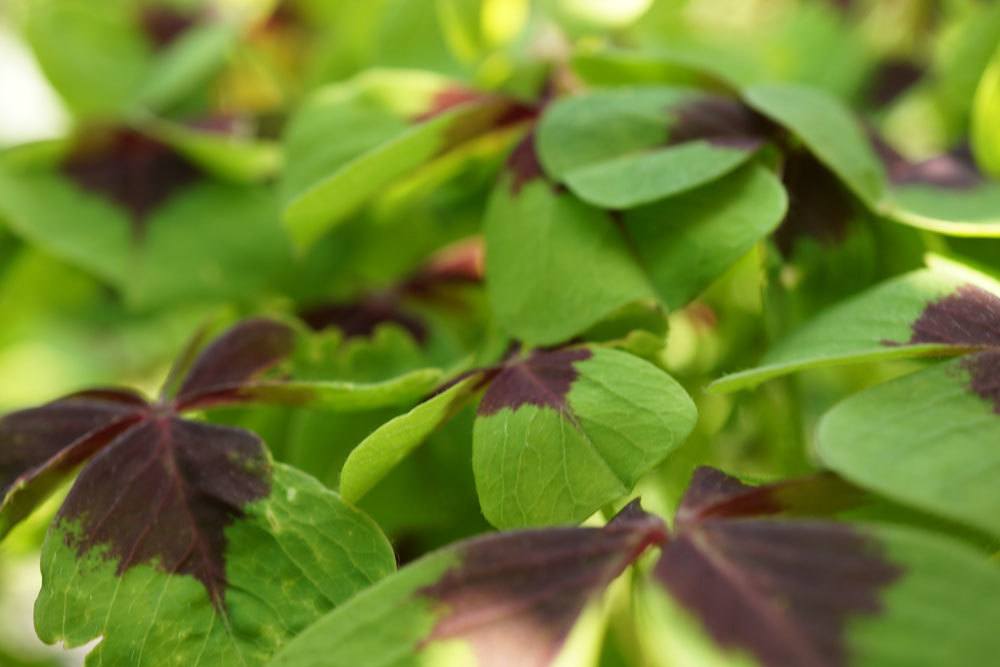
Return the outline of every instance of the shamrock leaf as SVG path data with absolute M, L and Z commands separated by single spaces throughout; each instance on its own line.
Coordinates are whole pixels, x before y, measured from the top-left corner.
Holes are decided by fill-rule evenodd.
M 43 546 L 43 590 L 37 606 L 37 627 L 43 640 L 78 645 L 104 635 L 92 659 L 118 661 L 127 654 L 133 664 L 162 664 L 163 659 L 261 664 L 280 644 L 320 614 L 392 569 L 392 551 L 374 524 L 309 477 L 272 463 L 263 442 L 249 431 L 188 420 L 181 416 L 191 410 L 261 399 L 294 402 L 317 397 L 328 402 L 329 387 L 321 383 L 286 383 L 261 377 L 290 354 L 294 341 L 292 328 L 274 321 L 256 318 L 237 325 L 197 354 L 197 338 L 180 358 L 155 404 L 128 390 L 97 390 L 79 393 L 41 407 L 13 413 L 0 420 L 0 480 L 5 498 L 1 513 L 6 531 L 77 465 L 86 462 L 59 511 Z M 152 585 L 162 589 L 155 613 L 131 620 L 131 607 Z M 270 552 L 266 578 L 253 559 Z M 336 553 L 315 550 L 319 543 L 341 545 Z
M 586 202 L 603 208 L 624 209 L 659 200 L 696 187 L 728 173 L 747 160 L 765 143 L 772 131 L 770 123 L 737 100 L 684 89 L 646 87 L 595 92 L 558 101 L 545 111 L 538 128 L 538 152 L 546 172 Z
M 451 545 L 414 562 L 315 623 L 273 659 L 272 667 L 351 666 L 360 664 L 409 665 L 443 650 L 461 657 L 461 664 L 486 666 L 517 665 L 540 667 L 551 664 L 587 602 L 596 597 L 649 546 L 660 543 L 666 534 L 662 520 L 641 511 L 636 502 L 602 528 L 561 527 L 489 535 Z
M 654 617 L 669 618 L 671 604 L 695 618 L 722 664 L 750 664 L 772 667 L 791 665 L 827 667 L 892 663 L 929 666 L 957 662 L 974 664 L 989 659 L 999 642 L 987 623 L 953 634 L 961 618 L 1000 619 L 994 591 L 1000 591 L 1000 575 L 981 555 L 962 545 L 918 531 L 881 525 L 840 523 L 817 516 L 849 507 L 860 498 L 850 487 L 826 475 L 751 488 L 717 470 L 699 468 L 678 510 L 674 534 L 665 543 L 653 575 L 656 584 L 650 592 Z M 678 645 L 679 622 L 650 629 L 668 664 L 670 648 Z M 941 577 L 948 577 L 947 591 L 940 588 Z
M 591 346 L 534 351 L 514 356 L 496 366 L 470 371 L 453 385 L 376 430 L 352 452 L 342 472 L 341 486 L 348 498 L 356 501 L 477 391 L 485 386 L 473 430 L 473 467 L 480 504 L 487 519 L 499 528 L 581 521 L 605 504 L 627 493 L 641 477 L 681 444 L 693 427 L 696 416 L 694 404 L 675 381 L 650 363 L 616 350 Z M 625 413 L 631 417 L 625 422 L 616 418 Z

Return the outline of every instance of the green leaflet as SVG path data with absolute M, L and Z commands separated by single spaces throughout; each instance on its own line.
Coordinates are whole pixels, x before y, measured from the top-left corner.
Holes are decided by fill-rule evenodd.
M 777 226 L 786 210 L 786 195 L 774 175 L 761 165 L 751 164 L 702 187 L 654 204 L 626 211 L 614 219 L 565 193 L 554 193 L 545 181 L 528 182 L 515 197 L 502 184 L 494 194 L 486 219 L 487 287 L 496 318 L 516 337 L 537 344 L 556 343 L 586 330 L 626 304 L 654 295 L 671 308 L 684 306 Z
M 186 31 L 157 58 L 136 94 L 136 105 L 141 108 L 164 109 L 181 99 L 187 93 L 205 85 L 207 81 L 225 62 L 226 58 L 237 44 L 238 31 L 234 26 L 219 23 L 194 26 Z
M 731 171 L 750 157 L 754 151 L 740 148 L 717 146 L 703 140 L 687 141 L 671 146 L 666 145 L 672 127 L 683 122 L 672 115 L 686 103 L 696 105 L 699 97 L 707 97 L 692 90 L 676 88 L 625 88 L 582 95 L 559 101 L 545 113 L 538 130 L 539 156 L 548 174 L 563 182 L 584 201 L 603 208 L 624 209 L 655 201 L 691 189 Z
M 83 0 L 41 0 L 32 4 L 28 12 L 27 33 L 35 54 L 46 75 L 70 108 L 82 117 L 97 118 L 120 117 L 127 114 L 168 108 L 205 83 L 207 79 L 221 68 L 237 43 L 238 28 L 219 19 L 192 27 L 161 52 L 153 52 L 143 35 L 136 3 L 114 1 L 94 3 Z
M 348 502 L 356 502 L 364 496 L 411 452 L 426 440 L 429 435 L 456 412 L 472 394 L 481 378 L 478 374 L 461 381 L 435 396 L 421 403 L 408 412 L 383 424 L 354 448 L 345 462 L 341 472 L 339 491 Z
M 885 175 L 881 164 L 869 145 L 860 124 L 851 113 L 839 100 L 820 90 L 789 84 L 758 84 L 745 89 L 743 94 L 748 104 L 793 132 L 813 154 L 841 179 L 855 195 L 871 208 L 880 204 L 885 186 Z
M 994 412 L 992 403 L 976 395 L 970 387 L 970 365 L 976 356 L 953 360 L 866 390 L 842 402 L 824 416 L 819 428 L 818 453 L 823 463 L 853 482 L 933 514 L 946 517 L 1000 536 L 1000 489 L 996 482 L 996 471 L 1000 466 L 1000 452 L 996 445 L 1000 432 L 1000 417 Z
M 590 347 L 590 353 L 563 370 L 573 376 L 561 410 L 551 405 L 555 384 L 535 397 L 510 393 L 509 385 L 502 385 L 503 374 L 490 386 L 480 406 L 473 433 L 473 467 L 482 510 L 487 519 L 499 528 L 579 522 L 605 505 L 627 494 L 642 475 L 654 467 L 685 440 L 698 417 L 693 402 L 675 380 L 651 364 L 620 351 Z M 526 372 L 545 382 L 561 375 L 529 360 L 523 363 Z
M 144 235 L 134 241 L 138 274 L 129 275 L 122 285 L 129 299 L 136 305 L 148 307 L 189 300 L 247 299 L 275 288 L 275 284 L 291 264 L 292 250 L 278 219 L 275 201 L 270 189 L 260 186 L 241 186 L 211 182 L 193 186 L 179 193 L 150 215 Z
M 271 495 L 246 507 L 244 517 L 227 528 L 226 573 L 228 582 L 224 614 L 214 607 L 202 585 L 192 577 L 166 574 L 148 564 L 132 568 L 118 577 L 115 564 L 94 549 L 81 559 L 64 541 L 68 525 L 52 525 L 44 545 L 42 559 L 43 588 L 36 606 L 36 630 L 45 642 L 79 646 L 99 637 L 103 639 L 89 655 L 87 664 L 167 665 L 262 665 L 279 648 L 324 613 L 393 571 L 394 557 L 390 546 L 371 520 L 341 502 L 337 496 L 306 475 L 279 464 L 273 467 Z
M 746 388 L 775 377 L 805 369 L 849 363 L 937 355 L 960 354 L 967 349 L 955 345 L 922 343 L 907 344 L 912 334 L 912 325 L 929 303 L 952 292 L 967 280 L 943 271 L 919 270 L 888 281 L 837 306 L 815 318 L 774 346 L 765 354 L 758 367 L 725 376 L 712 383 L 710 390 L 724 392 Z
M 586 204 L 570 194 L 555 191 L 545 179 L 530 181 L 513 194 L 510 177 L 503 177 L 489 202 L 484 224 L 487 250 L 486 284 L 492 307 L 501 325 L 515 337 L 532 344 L 548 344 L 565 340 L 595 324 L 611 312 L 628 303 L 652 296 L 650 286 L 609 214 Z
M 983 184 L 967 188 L 946 188 L 929 185 L 909 185 L 890 188 L 882 207 L 883 212 L 893 220 L 919 228 L 951 236 L 1000 238 L 1000 184 L 988 182 Z
M 1000 648 L 1000 639 L 993 630 L 1000 621 L 1000 571 L 981 554 L 960 543 L 923 531 L 886 525 L 850 523 L 851 528 L 875 541 L 884 557 L 902 570 L 900 577 L 881 594 L 880 607 L 870 615 L 854 619 L 843 629 L 846 654 L 840 663 L 848 667 L 899 665 L 926 667 L 955 664 L 988 664 Z M 762 664 L 743 651 L 726 650 L 718 645 L 696 619 L 657 586 L 643 585 L 640 596 L 641 620 L 640 639 L 657 667 L 748 667 Z
M 150 135 L 169 145 L 208 173 L 224 180 L 239 182 L 255 182 L 273 175 L 281 165 L 281 148 L 271 141 L 214 132 L 164 120 L 149 118 L 143 126 Z
M 294 120 L 287 139 L 287 159 L 292 167 L 283 184 L 286 201 L 284 220 L 294 241 L 301 247 L 309 246 L 330 228 L 354 212 L 377 193 L 437 157 L 463 143 L 502 126 L 505 115 L 515 104 L 504 98 L 474 94 L 436 109 L 449 88 L 463 90 L 443 78 L 422 73 L 375 71 L 360 76 L 353 81 L 325 89 Z
M 1000 125 L 995 120 L 1000 117 L 1000 49 L 994 56 L 992 62 L 983 74 L 976 91 L 971 126 L 971 136 L 972 146 L 980 166 L 995 178 L 1000 178 Z
M 128 104 L 148 73 L 154 59 L 149 47 L 133 23 L 129 4 L 122 2 L 93 3 L 86 0 L 44 0 L 31 4 L 27 17 L 26 35 L 42 70 L 66 103 L 76 113 L 86 117 L 108 117 L 121 112 Z
M 0 213 L 12 230 L 27 241 L 45 249 L 54 255 L 89 271 L 112 284 L 121 284 L 129 273 L 132 249 L 132 236 L 130 222 L 123 211 L 110 202 L 81 191 L 56 174 L 34 171 L 24 173 L 0 165 Z
M 659 45 L 655 48 L 637 52 L 629 50 L 611 48 L 594 51 L 582 49 L 575 53 L 572 62 L 574 70 L 593 85 L 615 86 L 639 83 L 661 84 L 665 82 L 692 84 L 699 82 L 706 75 L 733 89 L 752 84 L 766 78 L 766 73 L 756 60 L 730 50 L 707 45 L 690 43 L 684 44 Z
M 683 307 L 778 226 L 787 209 L 787 198 L 781 184 L 771 171 L 754 163 L 712 183 L 689 192 L 651 205 L 627 211 L 623 216 L 624 227 L 661 301 L 672 309 Z

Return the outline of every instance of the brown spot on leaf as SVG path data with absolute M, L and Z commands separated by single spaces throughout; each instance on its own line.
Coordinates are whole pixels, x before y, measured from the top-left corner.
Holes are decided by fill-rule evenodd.
M 776 126 L 769 120 L 736 99 L 719 96 L 704 96 L 689 102 L 670 108 L 669 112 L 673 119 L 669 129 L 668 146 L 696 140 L 704 140 L 720 147 L 750 150 L 757 149 L 776 134 Z
M 150 213 L 178 191 L 190 185 L 199 178 L 199 172 L 189 163 L 168 146 L 132 130 L 118 129 L 90 137 L 76 148 L 61 165 L 64 174 L 82 188 L 106 198 L 126 209 L 137 232 L 141 231 L 144 220 Z
M 912 326 L 911 344 L 947 344 L 985 350 L 964 359 L 963 366 L 970 375 L 970 387 L 975 393 L 993 404 L 995 413 L 1000 414 L 1000 298 L 988 291 L 970 284 L 959 286 L 954 293 L 928 304 Z
M 771 518 L 767 515 L 794 513 L 813 516 L 856 506 L 860 492 L 832 475 L 823 474 L 754 487 L 712 468 L 697 469 L 676 517 L 677 535 L 665 545 L 654 576 L 678 602 L 695 614 L 715 641 L 724 648 L 749 652 L 766 667 L 836 667 L 849 664 L 845 635 L 848 624 L 859 616 L 878 614 L 882 609 L 881 591 L 900 577 L 902 569 L 885 559 L 876 541 L 847 525 L 829 521 Z
M 549 664 L 559 650 L 587 602 L 597 595 L 649 546 L 662 543 L 666 538 L 666 528 L 660 518 L 644 513 L 635 505 L 628 508 L 602 529 L 568 527 L 494 534 L 467 542 L 459 548 L 461 562 L 450 570 L 436 583 L 421 590 L 421 594 L 429 598 L 446 610 L 426 641 L 462 639 L 470 643 L 481 667 L 542 667 Z
M 523 187 L 536 180 L 545 178 L 535 147 L 535 135 L 532 131 L 524 136 L 511 153 L 506 162 L 506 169 L 511 174 L 510 191 L 512 196 L 517 196 Z
M 686 528 L 665 546 L 654 575 L 677 601 L 697 616 L 713 639 L 723 648 L 749 652 L 766 667 L 837 667 L 848 664 L 847 627 L 860 616 L 872 616 L 882 612 L 881 591 L 900 577 L 903 571 L 884 557 L 874 540 L 844 524 L 820 521 L 757 519 L 710 519 Z
M 938 343 L 974 347 L 989 347 L 1000 346 L 1000 298 L 985 290 L 970 284 L 961 286 L 953 293 L 927 305 L 912 326 L 912 334 L 909 342 L 913 344 Z
M 382 293 L 373 293 L 351 302 L 320 304 L 301 311 L 299 315 L 313 330 L 321 330 L 332 327 L 339 329 L 346 338 L 371 337 L 379 325 L 394 324 L 406 330 L 419 343 L 424 344 L 428 335 L 427 326 L 419 316 L 407 312 L 402 308 L 398 295 L 389 291 Z
M 147 4 L 140 9 L 139 16 L 139 23 L 143 32 L 154 46 L 155 50 L 162 50 L 174 42 L 185 32 L 196 24 L 198 17 L 193 13 L 183 11 L 177 8 L 161 4 Z
M 790 256 L 797 240 L 803 237 L 810 237 L 824 244 L 830 245 L 841 242 L 847 235 L 848 227 L 855 213 L 854 199 L 848 190 L 832 172 L 809 152 L 798 150 L 787 153 L 782 178 L 788 197 L 788 209 L 784 219 L 774 236 L 776 245 L 784 256 Z
M 565 413 L 569 410 L 566 398 L 578 374 L 574 363 L 591 358 L 592 352 L 584 347 L 550 350 L 534 350 L 528 357 L 511 360 L 504 364 L 496 374 L 480 402 L 477 413 L 481 416 L 491 415 L 505 408 L 515 410 L 524 405 L 532 405 L 542 408 L 549 408 Z
M 175 416 L 150 414 L 150 418 L 118 437 L 88 464 L 77 480 L 58 514 L 59 520 L 69 522 L 67 541 L 82 557 L 101 546 L 103 557 L 116 560 L 119 576 L 136 565 L 149 564 L 168 573 L 194 576 L 203 584 L 216 607 L 223 607 L 226 586 L 225 557 L 226 546 L 225 527 L 242 516 L 244 505 L 269 494 L 269 466 L 262 442 L 249 431 L 181 420 Z
M 880 63 L 873 74 L 868 86 L 866 96 L 870 104 L 877 108 L 887 106 L 912 87 L 923 78 L 925 71 L 923 67 L 909 60 L 890 58 Z
M 983 176 L 979 171 L 967 146 L 960 147 L 948 152 L 920 161 L 912 161 L 906 158 L 897 151 L 883 138 L 875 132 L 868 132 L 871 144 L 884 166 L 890 182 L 897 186 L 908 185 L 927 185 L 950 189 L 967 189 L 974 188 L 984 183 Z
M 424 122 L 461 105 L 473 102 L 478 102 L 489 99 L 489 95 L 483 92 L 459 86 L 449 86 L 435 93 L 427 110 L 413 117 L 413 122 Z

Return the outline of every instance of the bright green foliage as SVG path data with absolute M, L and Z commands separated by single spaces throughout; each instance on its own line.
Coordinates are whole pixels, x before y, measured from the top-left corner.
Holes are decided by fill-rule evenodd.
M 981 167 L 995 177 L 1000 175 L 1000 123 L 995 122 L 1000 115 L 1000 51 L 998 51 L 983 76 L 976 93 L 972 121 L 971 136 L 973 148 Z
M 543 179 L 527 183 L 515 194 L 509 177 L 501 180 L 490 201 L 484 222 L 489 259 L 486 281 L 493 308 L 501 325 L 513 336 L 534 344 L 557 343 L 590 327 L 621 306 L 653 295 L 649 282 L 634 259 L 631 249 L 608 213 L 585 203 L 568 193 L 554 191 L 552 184 Z
M 343 465 L 340 477 L 340 493 L 350 502 L 355 502 L 363 496 L 416 447 L 422 443 L 468 399 L 479 378 L 474 376 L 462 381 L 433 397 L 419 404 L 410 411 L 387 422 L 372 433 L 353 450 Z
M 142 565 L 117 575 L 115 561 L 106 557 L 98 547 L 79 557 L 66 542 L 75 526 L 57 523 L 49 531 L 42 554 L 43 591 L 36 606 L 36 627 L 43 640 L 77 647 L 99 637 L 103 639 L 88 659 L 88 664 L 175 665 L 265 664 L 275 650 L 325 613 L 394 570 L 392 549 L 372 520 L 348 506 L 312 478 L 279 464 L 273 468 L 271 494 L 245 508 L 246 516 L 226 529 L 227 589 L 224 608 L 215 607 L 201 583 L 191 576 L 165 574 L 153 565 Z
M 572 364 L 578 375 L 570 386 L 564 410 L 527 404 L 514 408 L 504 408 L 494 414 L 477 416 L 473 436 L 473 466 L 483 514 L 495 527 L 504 528 L 578 522 L 610 502 L 629 493 L 640 477 L 669 455 L 691 432 L 697 415 L 691 399 L 671 377 L 650 364 L 621 351 L 594 348 L 592 357 Z
M 1000 465 L 1000 453 L 996 446 L 1000 425 L 992 403 L 970 391 L 966 359 L 956 359 L 866 390 L 841 403 L 824 417 L 818 433 L 818 452 L 823 463 L 858 484 L 922 509 L 1000 536 L 1000 489 L 993 474 Z
M 753 163 L 716 182 L 662 202 L 630 210 L 623 215 L 623 225 L 660 300 L 670 308 L 681 308 L 692 300 L 778 226 L 786 210 L 786 196 L 775 176 L 764 167 Z

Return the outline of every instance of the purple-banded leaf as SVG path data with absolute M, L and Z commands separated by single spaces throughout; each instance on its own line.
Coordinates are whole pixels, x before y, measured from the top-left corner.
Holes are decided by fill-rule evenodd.
M 22 517 L 61 479 L 83 465 L 46 538 L 42 556 L 43 589 L 36 608 L 36 625 L 43 640 L 77 646 L 102 636 L 92 659 L 140 665 L 158 665 L 167 662 L 259 665 L 308 623 L 393 569 L 392 549 L 373 523 L 309 477 L 272 463 L 263 441 L 249 431 L 183 419 L 182 411 L 253 398 L 261 374 L 291 353 L 292 329 L 271 320 L 253 319 L 228 330 L 195 358 L 190 346 L 167 384 L 182 387 L 177 395 L 152 404 L 133 392 L 112 389 L 83 392 L 41 407 L 13 413 L 0 421 L 0 452 L 4 489 L 3 528 Z M 152 586 L 160 593 L 149 614 L 134 614 L 138 601 L 147 599 Z
M 996 445 L 1000 432 L 1000 348 L 993 348 L 943 363 L 866 390 L 845 400 L 824 416 L 818 432 L 818 454 L 825 464 L 852 482 L 929 513 L 950 519 L 1000 537 L 1000 486 L 997 482 L 1000 468 L 1000 453 Z
M 716 179 L 738 167 L 769 139 L 774 130 L 768 121 L 735 99 L 701 93 L 688 89 L 652 87 L 601 91 L 564 99 L 547 109 L 539 124 L 537 146 L 546 172 L 586 202 L 603 208 L 626 209 L 669 197 Z
M 991 625 L 1000 615 L 1000 606 L 993 597 L 1000 588 L 1000 574 L 981 555 L 957 543 L 916 531 L 882 526 L 780 516 L 798 510 L 810 517 L 814 508 L 824 512 L 849 506 L 856 492 L 826 475 L 753 488 L 712 469 L 697 470 L 678 516 L 675 534 L 667 541 L 655 569 L 652 595 L 654 618 L 669 619 L 669 624 L 650 627 L 648 634 L 656 664 L 690 664 L 825 667 L 895 664 L 930 666 L 942 664 L 980 664 L 1000 645 Z M 703 636 L 699 663 L 679 659 L 678 645 L 698 641 L 695 635 Z M 694 619 L 701 630 L 685 629 L 677 612 Z M 967 623 L 967 618 L 992 619 L 984 625 Z M 946 590 L 939 587 L 943 577 L 949 582 Z
M 283 378 L 263 379 L 262 374 L 288 359 L 294 347 L 294 330 L 281 322 L 256 317 L 237 324 L 196 354 L 202 336 L 196 336 L 168 377 L 160 401 L 153 404 L 130 390 L 102 389 L 77 393 L 43 406 L 11 413 L 0 420 L 0 492 L 4 497 L 0 512 L 0 532 L 5 533 L 29 512 L 75 468 L 100 452 L 99 459 L 118 471 L 125 460 L 143 454 L 149 461 L 160 460 L 159 468 L 166 469 L 180 441 L 172 436 L 183 412 L 249 402 L 301 405 L 346 411 L 401 404 L 415 400 L 431 389 L 441 376 L 437 369 L 421 369 L 382 382 L 366 383 L 311 381 Z M 219 443 L 219 452 L 231 451 L 234 466 L 242 465 L 238 460 L 265 457 L 262 447 L 255 458 Z M 203 474 L 194 466 L 180 467 L 183 474 Z M 225 429 L 203 440 L 224 441 Z M 87 467 L 77 483 L 87 479 Z M 150 430 L 150 424 L 159 424 L 162 428 Z M 152 446 L 156 456 L 145 451 Z
M 924 333 L 915 335 L 915 324 L 923 333 L 930 323 L 925 323 L 924 314 L 930 306 L 944 299 L 951 304 L 950 294 L 967 291 L 991 302 L 986 288 L 967 286 L 968 276 L 940 268 L 909 273 L 881 284 L 823 313 L 775 345 L 764 357 L 758 367 L 729 375 L 715 381 L 710 387 L 716 391 L 730 391 L 752 386 L 769 379 L 800 370 L 842 364 L 927 356 L 945 356 L 965 353 L 977 345 L 974 341 L 953 337 L 949 340 Z M 939 322 L 934 327 L 962 327 L 962 322 Z M 974 317 L 986 317 L 985 310 Z
M 470 92 L 441 77 L 424 73 L 388 70 L 368 72 L 351 81 L 321 90 L 291 123 L 287 143 L 289 168 L 282 183 L 287 203 L 283 217 L 295 242 L 302 247 L 314 243 L 323 233 L 365 204 L 375 193 L 416 171 L 419 167 L 479 137 L 530 121 L 536 112 L 529 106 L 502 96 Z
M 277 656 L 272 667 L 345 667 L 362 664 L 394 666 L 422 664 L 418 661 L 446 654 L 464 665 L 543 667 L 553 663 L 582 609 L 646 549 L 666 539 L 664 522 L 632 505 L 603 528 L 561 527 L 490 535 L 452 545 L 414 562 L 314 624 Z
M 292 353 L 294 346 L 294 334 L 291 328 L 279 322 L 262 318 L 256 318 L 239 323 L 207 346 L 193 362 L 175 399 L 180 409 L 196 407 L 220 394 L 232 393 L 246 386 L 251 379 L 284 360 Z
M 627 495 L 640 477 L 665 459 L 687 436 L 696 421 L 696 407 L 678 383 L 654 365 L 623 352 L 595 347 L 540 350 L 508 360 L 498 368 L 480 403 L 473 433 L 473 468 L 483 514 L 495 527 L 506 528 L 581 521 L 608 503 Z
M 0 538 L 33 509 L 79 464 L 141 418 L 146 403 L 137 395 L 116 390 L 86 392 L 69 396 L 40 407 L 9 414 L 0 420 Z
M 831 245 L 844 241 L 848 233 L 848 227 L 858 212 L 854 197 L 833 172 L 808 151 L 796 150 L 786 153 L 782 167 L 782 182 L 788 194 L 789 207 L 787 213 L 774 237 L 777 247 L 786 257 L 791 256 L 796 241 L 801 237 L 809 237 L 823 244 Z
M 199 178 L 199 172 L 168 146 L 134 130 L 120 129 L 87 137 L 69 154 L 61 166 L 63 173 L 81 189 L 97 194 L 123 207 L 128 213 L 137 234 L 141 235 L 146 219 L 152 211 L 181 189 L 194 183 Z

